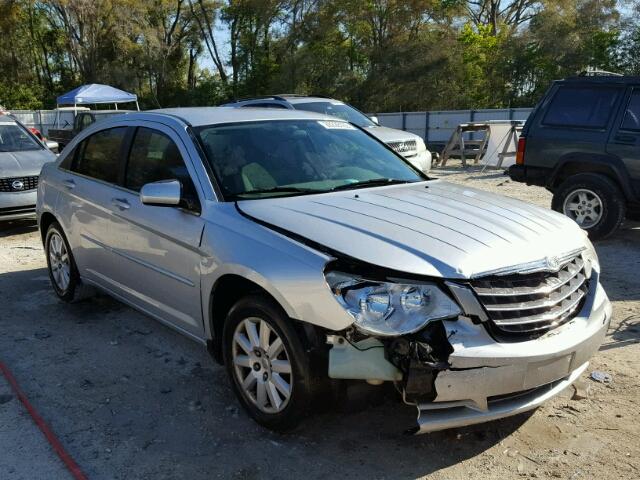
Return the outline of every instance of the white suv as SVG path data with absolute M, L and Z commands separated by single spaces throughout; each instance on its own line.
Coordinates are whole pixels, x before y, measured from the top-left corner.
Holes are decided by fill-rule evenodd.
M 277 108 L 309 111 L 338 117 L 348 121 L 370 133 L 407 159 L 413 165 L 424 173 L 428 173 L 432 166 L 432 155 L 421 137 L 412 133 L 404 131 L 381 126 L 375 121 L 350 105 L 334 99 L 318 96 L 306 96 L 291 94 L 278 95 L 245 99 L 223 105 L 231 107 Z

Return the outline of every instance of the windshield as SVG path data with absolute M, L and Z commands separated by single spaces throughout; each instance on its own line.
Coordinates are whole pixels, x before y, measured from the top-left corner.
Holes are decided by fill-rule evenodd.
M 341 121 L 289 120 L 285 121 L 263 121 L 200 127 L 195 130 L 227 200 L 249 199 L 309 193 L 321 193 L 334 190 L 365 187 L 373 185 L 422 181 L 423 177 L 399 157 L 382 144 L 351 124 Z
M 364 128 L 376 126 L 375 123 L 362 113 L 354 108 L 348 105 L 340 103 L 328 101 L 315 101 L 317 102 L 301 103 L 297 103 L 293 104 L 294 108 L 299 110 L 310 111 L 337 117 L 341 118 L 361 127 Z
M 14 123 L 0 123 L 0 152 L 10 152 L 36 150 L 43 148 L 24 128 Z

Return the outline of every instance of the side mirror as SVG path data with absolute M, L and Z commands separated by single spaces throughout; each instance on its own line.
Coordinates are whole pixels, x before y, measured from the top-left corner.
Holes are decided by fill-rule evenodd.
M 371 116 L 370 119 L 372 121 L 377 125 L 379 125 L 378 117 L 376 116 Z
M 177 180 L 167 180 L 144 184 L 140 191 L 140 199 L 143 204 L 157 206 L 178 206 L 181 202 L 181 183 Z
M 49 140 L 46 140 L 45 144 L 48 149 L 55 153 L 59 153 L 59 146 L 58 142 L 53 141 Z

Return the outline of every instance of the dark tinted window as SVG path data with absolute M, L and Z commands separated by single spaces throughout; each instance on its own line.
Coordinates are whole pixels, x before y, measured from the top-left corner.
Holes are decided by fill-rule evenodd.
M 160 132 L 146 128 L 138 128 L 132 146 L 129 158 L 125 180 L 125 186 L 132 190 L 139 191 L 143 185 L 151 182 L 176 179 L 181 181 L 183 185 L 183 191 L 191 190 L 191 180 L 183 160 L 175 143 L 168 137 Z
M 91 115 L 87 114 L 83 115 L 81 115 L 79 122 L 79 129 L 82 130 L 86 128 L 91 125 L 94 121 Z
M 542 123 L 549 125 L 568 126 L 588 128 L 605 128 L 620 90 L 614 88 L 602 87 L 598 88 L 590 87 L 561 87 L 554 96 Z
M 621 129 L 629 130 L 640 131 L 640 90 L 634 90 L 632 94 L 628 105 L 625 114 L 622 125 Z
M 116 183 L 118 179 L 119 163 L 121 150 L 125 135 L 126 129 L 125 127 L 112 128 L 114 129 L 103 130 L 96 133 L 84 140 L 73 170 L 78 173 L 110 183 Z

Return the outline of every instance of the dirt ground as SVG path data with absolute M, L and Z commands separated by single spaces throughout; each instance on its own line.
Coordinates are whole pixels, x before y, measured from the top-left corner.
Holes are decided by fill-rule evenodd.
M 628 224 L 611 238 L 596 245 L 603 269 L 602 281 L 615 307 L 609 336 L 581 380 L 578 390 L 588 398 L 572 399 L 573 388 L 532 413 L 473 427 L 413 437 L 401 435 L 404 429 L 413 425 L 415 412 L 375 386 L 362 390 L 344 408 L 312 417 L 293 433 L 281 436 L 261 429 L 239 409 L 222 368 L 215 364 L 202 347 L 104 295 L 69 306 L 58 301 L 50 288 L 39 234 L 31 221 L 0 225 L 0 358 L 13 372 L 28 397 L 91 479 L 239 478 L 356 478 L 503 479 L 507 478 L 640 479 L 640 425 L 638 421 L 640 354 L 640 226 Z M 0 479 L 66 479 L 66 472 L 0 376 Z M 545 190 L 513 183 L 499 173 L 449 168 L 433 172 L 450 181 L 510 195 L 548 208 L 551 196 Z M 611 373 L 612 383 L 601 384 L 587 378 L 595 369 Z

